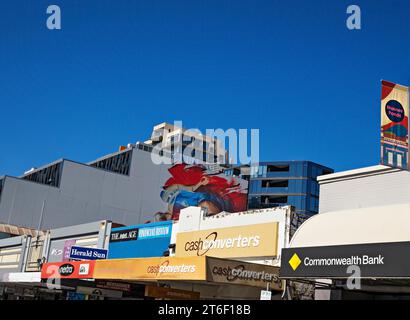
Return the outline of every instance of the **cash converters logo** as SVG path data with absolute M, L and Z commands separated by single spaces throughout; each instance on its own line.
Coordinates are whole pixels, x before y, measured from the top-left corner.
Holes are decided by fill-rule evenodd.
M 170 265 L 170 262 L 171 261 L 167 260 L 161 263 L 162 264 L 148 266 L 147 271 L 147 273 L 151 274 L 155 274 L 157 276 L 166 273 L 193 273 L 197 270 L 195 265 L 187 265 L 183 264 L 175 265 Z
M 200 238 L 195 241 L 189 241 L 185 243 L 184 250 L 187 252 L 192 251 L 196 251 L 196 256 L 202 256 L 206 254 L 209 250 L 214 249 L 226 249 L 235 248 L 258 247 L 260 244 L 260 236 L 256 235 L 252 236 L 244 236 L 240 235 L 236 237 L 230 237 L 226 238 L 218 239 L 218 232 L 212 232 L 206 236 L 204 240 Z
M 232 282 L 239 280 L 250 280 L 267 282 L 272 283 L 281 283 L 277 274 L 272 273 L 264 271 L 255 271 L 246 269 L 245 265 L 238 265 L 232 268 L 230 266 L 226 267 L 217 266 L 213 267 L 212 272 L 213 274 L 221 276 L 225 276 L 227 281 Z
M 297 254 L 295 252 L 294 254 L 288 262 L 291 267 L 293 270 L 294 271 L 298 268 L 302 261 L 301 260 Z

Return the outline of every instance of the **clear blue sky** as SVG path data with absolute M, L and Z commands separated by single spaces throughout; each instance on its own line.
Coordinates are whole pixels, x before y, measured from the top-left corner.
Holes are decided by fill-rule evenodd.
M 62 157 L 79 161 L 88 161 L 116 150 L 119 145 L 147 138 L 153 125 L 165 121 L 182 120 L 187 127 L 210 128 L 259 128 L 261 136 L 261 161 L 308 159 L 341 170 L 377 164 L 379 159 L 380 79 L 385 79 L 410 86 L 409 0 L 333 1 L 254 1 L 193 0 L 181 1 L 34 0 L 2 0 L 0 4 L 0 103 L 1 107 L 0 144 L 0 174 L 18 175 L 34 166 L 40 166 Z M 360 5 L 362 12 L 362 31 L 349 31 L 346 27 L 346 7 L 352 3 Z M 51 4 L 59 4 L 62 11 L 62 31 L 46 30 L 46 7 Z

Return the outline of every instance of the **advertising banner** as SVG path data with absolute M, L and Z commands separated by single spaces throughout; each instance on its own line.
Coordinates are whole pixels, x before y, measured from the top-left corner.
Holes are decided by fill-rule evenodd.
M 228 228 L 224 228 L 208 230 L 204 230 L 191 232 L 182 232 L 177 234 L 176 247 L 176 256 L 180 257 L 195 256 L 209 256 L 225 258 L 238 257 L 263 257 L 267 256 L 271 257 L 277 255 L 278 237 L 278 222 L 267 223 Z
M 348 271 L 348 267 L 355 266 L 360 267 L 360 274 L 355 274 L 356 277 L 367 278 L 410 278 L 410 258 L 408 254 L 410 247 L 410 242 L 396 242 L 394 243 L 382 243 L 362 244 L 334 246 L 292 248 L 283 249 L 282 254 L 280 274 L 280 278 L 347 278 L 352 275 L 352 271 Z
M 409 163 L 408 159 L 409 145 L 409 118 L 409 89 L 410 88 L 386 81 L 382 81 L 381 110 L 381 164 L 399 168 L 408 169 Z
M 265 288 L 269 285 L 270 290 L 282 291 L 284 287 L 282 282 L 279 278 L 279 268 L 271 266 L 245 262 L 207 257 L 207 280 L 212 282 L 230 284 L 246 285 Z
M 70 262 L 58 262 L 46 263 L 42 266 L 41 275 L 42 279 L 58 278 L 65 279 L 86 279 L 93 278 L 94 267 L 95 265 L 95 261 L 72 261 Z
M 167 221 L 163 222 L 153 223 L 134 226 L 115 228 L 112 229 L 109 246 L 109 259 L 128 258 L 151 257 L 161 257 L 168 248 L 170 242 L 172 230 L 172 221 Z
M 161 257 L 159 258 L 147 258 L 125 259 L 101 260 L 96 261 L 94 272 L 94 279 L 109 279 L 148 280 L 206 280 L 206 265 L 204 257 L 183 258 L 169 257 Z

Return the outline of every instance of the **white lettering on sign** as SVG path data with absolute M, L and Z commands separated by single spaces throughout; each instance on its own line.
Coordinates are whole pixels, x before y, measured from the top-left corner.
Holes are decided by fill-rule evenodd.
M 361 256 L 355 256 L 339 258 L 314 258 L 306 257 L 304 260 L 304 266 L 337 266 L 360 265 L 384 265 L 384 256 L 380 255 L 373 257 L 366 255 Z

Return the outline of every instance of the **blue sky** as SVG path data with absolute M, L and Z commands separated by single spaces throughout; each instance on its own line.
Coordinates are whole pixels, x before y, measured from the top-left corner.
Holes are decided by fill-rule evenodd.
M 221 0 L 199 1 L 141 1 L 71 0 L 67 1 L 17 0 L 0 2 L 0 103 L 1 107 L 0 174 L 18 175 L 34 166 L 40 166 L 62 157 L 79 161 L 88 161 L 116 150 L 119 145 L 147 139 L 153 125 L 165 121 L 182 120 L 185 126 L 192 128 L 260 128 L 261 160 L 311 160 L 341 170 L 377 164 L 379 159 L 380 80 L 385 79 L 410 86 L 409 2 L 405 0 L 351 1 L 225 1 Z M 351 31 L 346 28 L 346 7 L 354 2 L 362 9 L 362 31 Z M 60 5 L 62 12 L 62 30 L 52 32 L 46 28 L 46 7 L 51 4 Z

